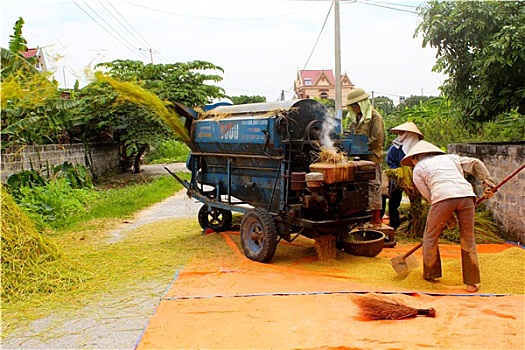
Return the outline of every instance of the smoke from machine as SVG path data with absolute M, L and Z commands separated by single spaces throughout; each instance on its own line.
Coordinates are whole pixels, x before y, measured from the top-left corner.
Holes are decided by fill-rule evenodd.
M 330 150 L 335 150 L 334 144 L 332 140 L 330 138 L 330 133 L 334 130 L 337 125 L 337 120 L 328 112 L 326 112 L 322 126 L 321 135 L 321 145 L 329 149 Z

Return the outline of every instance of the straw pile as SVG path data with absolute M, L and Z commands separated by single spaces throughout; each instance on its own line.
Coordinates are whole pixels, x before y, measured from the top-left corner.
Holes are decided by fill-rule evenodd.
M 321 260 L 336 259 L 337 251 L 336 244 L 337 236 L 328 234 L 326 235 L 320 235 L 314 238 L 314 242 L 315 240 L 314 246 L 316 250 L 319 259 Z
M 3 301 L 8 301 L 14 299 L 23 299 L 34 293 L 50 293 L 62 289 L 69 289 L 75 284 L 82 281 L 81 273 L 74 263 L 62 255 L 57 247 L 50 239 L 39 234 L 35 229 L 33 223 L 14 201 L 3 187 L 0 192 L 2 224 L 1 241 L 1 296 Z
M 346 153 L 339 150 L 331 147 L 321 146 L 320 151 L 316 155 L 316 159 L 313 163 L 328 163 L 337 165 L 338 164 L 343 164 L 348 162 L 348 157 Z

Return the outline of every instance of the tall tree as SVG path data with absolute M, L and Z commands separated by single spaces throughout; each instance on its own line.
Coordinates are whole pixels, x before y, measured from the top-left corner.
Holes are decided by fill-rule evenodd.
M 374 108 L 381 111 L 381 112 L 383 116 L 391 114 L 394 110 L 394 102 L 389 98 L 385 96 L 374 97 Z
M 433 70 L 444 73 L 449 76 L 440 88 L 447 98 L 463 112 L 468 121 L 484 121 L 493 119 L 499 114 L 516 109 L 521 113 L 525 113 L 525 1 L 448 1 L 432 0 L 419 7 L 421 22 L 416 29 L 415 36 L 423 34 L 423 47 L 428 45 L 437 48 L 437 60 Z

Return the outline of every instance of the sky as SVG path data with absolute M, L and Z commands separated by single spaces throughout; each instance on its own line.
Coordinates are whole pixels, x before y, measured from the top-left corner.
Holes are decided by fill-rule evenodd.
M 220 74 L 224 80 L 215 84 L 225 89 L 226 94 L 232 96 L 265 96 L 268 102 L 278 100 L 283 90 L 286 99 L 294 98 L 293 85 L 299 69 L 331 69 L 335 72 L 335 17 L 332 0 L 99 0 L 1 0 L 1 46 L 7 49 L 15 21 L 21 16 L 25 22 L 22 33 L 30 48 L 41 47 L 46 55 L 46 62 L 61 87 L 72 88 L 77 79 L 82 87 L 92 79 L 94 64 L 120 59 L 140 60 L 146 63 L 163 64 L 201 60 L 222 67 L 224 72 L 207 72 Z M 428 47 L 422 48 L 422 36 L 414 38 L 414 33 L 419 20 L 416 10 L 421 1 L 385 0 L 340 0 L 340 17 L 341 73 L 347 73 L 353 84 L 377 96 L 387 96 L 397 104 L 400 96 L 408 97 L 412 95 L 439 96 L 439 87 L 446 77 L 432 71 L 435 61 L 436 50 Z

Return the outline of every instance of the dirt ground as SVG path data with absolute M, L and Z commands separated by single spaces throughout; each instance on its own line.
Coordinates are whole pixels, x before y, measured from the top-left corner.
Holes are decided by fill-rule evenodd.
M 137 349 L 362 349 L 413 349 L 426 348 L 449 349 L 524 349 L 524 317 L 525 299 L 523 294 L 467 294 L 463 285 L 435 287 L 432 292 L 402 289 L 394 283 L 388 287 L 375 285 L 369 281 L 344 276 L 328 269 L 315 271 L 302 268 L 301 260 L 282 265 L 257 263 L 245 258 L 239 248 L 237 232 L 221 233 L 225 244 L 229 245 L 233 253 L 231 258 L 214 261 L 195 261 L 179 272 L 176 279 L 163 297 L 138 344 Z M 363 317 L 353 298 L 370 296 L 372 292 L 414 308 L 435 308 L 437 316 L 433 318 L 419 316 L 411 319 L 370 321 Z M 495 254 L 511 247 L 510 245 L 480 245 L 479 254 Z M 410 248 L 407 244 L 384 250 L 378 258 L 393 257 Z M 299 239 L 292 249 L 299 251 L 311 248 L 311 242 Z M 450 247 L 444 255 L 445 259 L 459 259 L 459 249 Z

